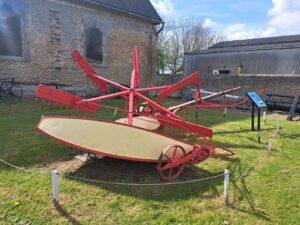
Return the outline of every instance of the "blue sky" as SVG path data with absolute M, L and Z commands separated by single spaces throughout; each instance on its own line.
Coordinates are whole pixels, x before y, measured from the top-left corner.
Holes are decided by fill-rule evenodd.
M 168 21 L 168 20 L 176 18 L 195 18 L 204 24 L 205 26 L 224 34 L 230 39 L 240 39 L 295 34 L 300 34 L 300 0 L 151 0 L 152 3 L 164 20 Z

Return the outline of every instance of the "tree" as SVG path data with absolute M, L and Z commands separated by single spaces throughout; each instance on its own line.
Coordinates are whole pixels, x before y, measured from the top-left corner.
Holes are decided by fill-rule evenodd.
M 158 57 L 157 68 L 157 72 L 158 74 L 162 73 L 163 74 L 165 70 L 165 68 L 167 68 L 168 50 L 168 45 L 167 41 L 166 32 L 165 30 L 162 30 L 160 34 L 158 35 L 157 44 L 157 53 Z
M 217 33 L 208 28 L 204 27 L 202 23 L 194 19 L 181 19 L 167 22 L 167 25 L 163 31 L 159 34 L 158 41 L 158 71 L 164 73 L 165 69 L 171 70 L 171 73 L 175 74 L 183 71 L 184 59 L 184 53 L 198 51 L 205 49 L 214 44 L 225 39 L 223 35 Z

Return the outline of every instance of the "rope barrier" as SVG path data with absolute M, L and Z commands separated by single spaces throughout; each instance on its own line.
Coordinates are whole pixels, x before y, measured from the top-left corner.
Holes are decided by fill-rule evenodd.
M 207 180 L 213 179 L 224 176 L 225 174 L 223 173 L 221 174 L 209 177 L 196 179 L 184 181 L 159 183 L 133 183 L 117 182 L 109 181 L 97 180 L 86 178 L 68 175 L 66 174 L 60 174 L 64 177 L 80 180 L 96 183 L 109 184 L 115 185 L 132 186 L 155 186 L 174 185 L 179 184 L 192 183 Z M 44 175 L 49 175 L 50 177 L 50 174 L 45 174 L 38 172 L 19 167 L 8 162 L 0 158 L 0 161 L 7 165 L 19 170 L 29 173 L 39 174 Z
M 163 186 L 181 184 L 192 183 L 207 180 L 214 179 L 220 177 L 222 177 L 226 174 L 224 173 L 221 174 L 205 178 L 202 178 L 185 181 L 172 182 L 158 183 L 129 183 L 119 182 L 107 181 L 95 180 L 86 178 L 76 177 L 77 176 L 63 175 L 64 176 L 70 178 L 87 181 L 90 182 L 106 184 L 118 185 L 129 186 Z
M 0 158 L 0 161 L 9 166 L 13 167 L 13 168 L 21 170 L 28 173 L 33 173 L 38 174 L 36 173 L 41 174 L 39 173 L 34 171 L 28 170 L 24 168 L 19 167 L 8 162 Z

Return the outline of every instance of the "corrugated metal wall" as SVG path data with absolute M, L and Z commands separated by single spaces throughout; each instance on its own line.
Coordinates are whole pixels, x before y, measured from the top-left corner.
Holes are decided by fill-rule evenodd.
M 247 74 L 300 74 L 300 48 L 295 48 L 293 49 L 282 49 L 262 50 L 234 52 L 211 53 L 207 53 L 191 54 L 186 55 L 185 72 L 187 75 L 197 70 L 198 70 L 203 74 L 212 73 L 212 70 L 225 68 L 231 70 L 235 73 L 237 67 L 242 63 L 243 67 L 242 69 L 242 73 Z

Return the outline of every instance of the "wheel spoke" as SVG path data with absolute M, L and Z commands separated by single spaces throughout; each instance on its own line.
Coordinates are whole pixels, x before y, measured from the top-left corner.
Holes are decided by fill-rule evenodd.
M 161 171 L 164 171 L 169 169 L 170 168 L 165 168 L 169 165 L 167 164 L 161 167 L 160 168 Z
M 177 150 L 177 146 L 175 146 L 175 151 L 174 149 L 172 159 L 175 159 L 176 157 Z
M 167 160 L 171 162 L 172 161 L 167 155 L 163 155 L 167 158 Z
M 168 178 L 171 178 L 172 177 L 172 173 L 174 168 L 175 167 L 170 168 L 168 175 Z

